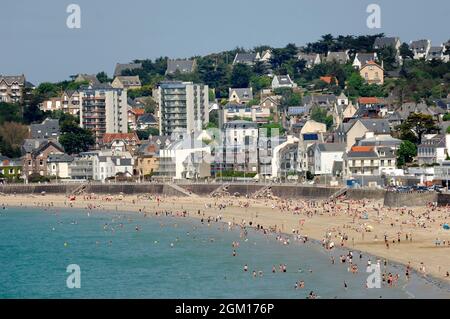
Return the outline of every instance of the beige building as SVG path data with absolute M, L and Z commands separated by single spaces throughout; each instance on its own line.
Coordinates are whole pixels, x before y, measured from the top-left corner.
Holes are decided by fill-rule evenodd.
M 326 128 L 326 124 L 317 122 L 313 120 L 308 120 L 303 127 L 300 132 L 300 134 L 307 134 L 320 133 L 324 133 L 327 131 Z
M 375 84 L 380 85 L 384 84 L 384 71 L 383 67 L 379 65 L 375 62 L 373 61 L 369 61 L 369 62 L 362 66 L 360 70 L 360 74 L 363 79 L 364 79 L 366 83 L 371 84 Z
M 346 148 L 348 150 L 357 143 L 357 141 L 365 137 L 374 136 L 390 136 L 390 129 L 389 122 L 384 119 L 358 119 L 348 123 L 349 127 L 345 134 Z
M 145 143 L 139 148 L 139 152 L 136 157 L 135 162 L 134 175 L 139 177 L 140 180 L 147 179 L 158 171 L 159 165 L 158 146 L 153 143 Z
M 141 82 L 139 78 L 139 76 L 116 76 L 113 81 L 111 85 L 113 88 L 124 89 L 137 89 L 141 88 Z
M 61 111 L 68 114 L 75 115 L 79 114 L 80 108 L 80 96 L 79 92 L 75 90 L 65 91 L 61 97 L 52 98 L 41 103 L 39 108 L 43 111 Z

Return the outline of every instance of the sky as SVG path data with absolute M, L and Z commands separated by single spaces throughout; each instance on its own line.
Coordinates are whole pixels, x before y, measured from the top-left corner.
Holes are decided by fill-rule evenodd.
M 35 84 L 47 81 L 53 82 L 65 80 L 72 74 L 105 72 L 111 76 L 117 62 L 125 63 L 137 59 L 163 57 L 181 58 L 207 54 L 242 47 L 249 49 L 265 44 L 280 48 L 289 43 L 301 45 L 318 40 L 323 34 L 352 35 L 383 33 L 400 37 L 403 42 L 424 38 L 430 39 L 435 46 L 450 39 L 450 20 L 448 16 L 450 1 L 445 0 L 276 0 L 106 0 L 1 0 L 0 17 L 0 75 L 25 74 L 28 80 Z M 366 11 L 368 4 L 378 4 L 381 9 L 381 29 L 368 29 L 366 22 L 369 15 Z M 81 29 L 69 29 L 65 22 L 70 14 L 65 11 L 70 4 L 77 4 L 81 9 Z

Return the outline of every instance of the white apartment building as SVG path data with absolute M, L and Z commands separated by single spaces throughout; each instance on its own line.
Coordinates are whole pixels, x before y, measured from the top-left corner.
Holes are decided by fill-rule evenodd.
M 159 104 L 159 115 L 160 119 L 159 123 L 160 135 L 172 135 L 173 133 L 184 132 L 200 131 L 203 125 L 209 123 L 209 90 L 207 85 L 197 84 L 190 82 L 163 82 L 159 85 L 158 92 L 154 95 L 158 98 Z

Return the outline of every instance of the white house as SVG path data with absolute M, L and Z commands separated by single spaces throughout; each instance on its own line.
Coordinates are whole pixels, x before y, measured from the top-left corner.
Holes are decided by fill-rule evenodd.
M 297 87 L 297 84 L 292 81 L 289 75 L 289 74 L 285 75 L 280 75 L 274 76 L 273 80 L 272 81 L 272 89 L 285 88 L 292 88 Z
M 343 155 L 345 151 L 346 145 L 343 143 L 316 143 L 314 149 L 314 170 L 313 174 L 318 175 L 331 175 L 333 166 L 335 162 L 341 162 L 343 159 Z
M 352 66 L 359 70 L 364 65 L 371 61 L 376 62 L 378 61 L 377 53 L 356 53 Z
M 188 139 L 179 140 L 172 143 L 164 149 L 160 149 L 160 166 L 158 172 L 160 176 L 169 177 L 173 179 L 190 179 L 205 178 L 210 176 L 211 168 L 211 147 L 199 145 L 197 140 L 186 138 Z
M 286 141 L 278 145 L 274 148 L 273 153 L 271 169 L 271 178 L 280 178 L 288 172 L 297 170 L 298 163 L 297 162 L 298 150 L 299 138 L 288 134 Z
M 58 178 L 70 178 L 69 168 L 70 162 L 71 164 L 74 158 L 72 156 L 65 154 L 51 154 L 48 156 L 47 163 L 47 169 L 48 175 L 57 177 Z
M 105 182 L 109 178 L 115 177 L 119 174 L 129 177 L 133 176 L 133 171 L 134 161 L 132 155 L 128 152 L 119 152 L 108 150 L 98 152 L 93 161 L 93 180 Z
M 430 49 L 431 47 L 431 41 L 426 39 L 421 40 L 413 41 L 410 44 L 410 48 L 412 51 L 414 55 L 414 59 L 422 59 L 427 57 Z

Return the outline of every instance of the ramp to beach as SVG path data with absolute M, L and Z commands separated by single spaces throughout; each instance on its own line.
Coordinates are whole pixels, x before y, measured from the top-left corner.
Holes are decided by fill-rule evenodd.
M 180 186 L 173 183 L 167 183 L 166 185 L 183 194 L 186 196 L 191 197 L 197 198 L 199 197 L 198 195 L 191 192 L 185 189 Z

